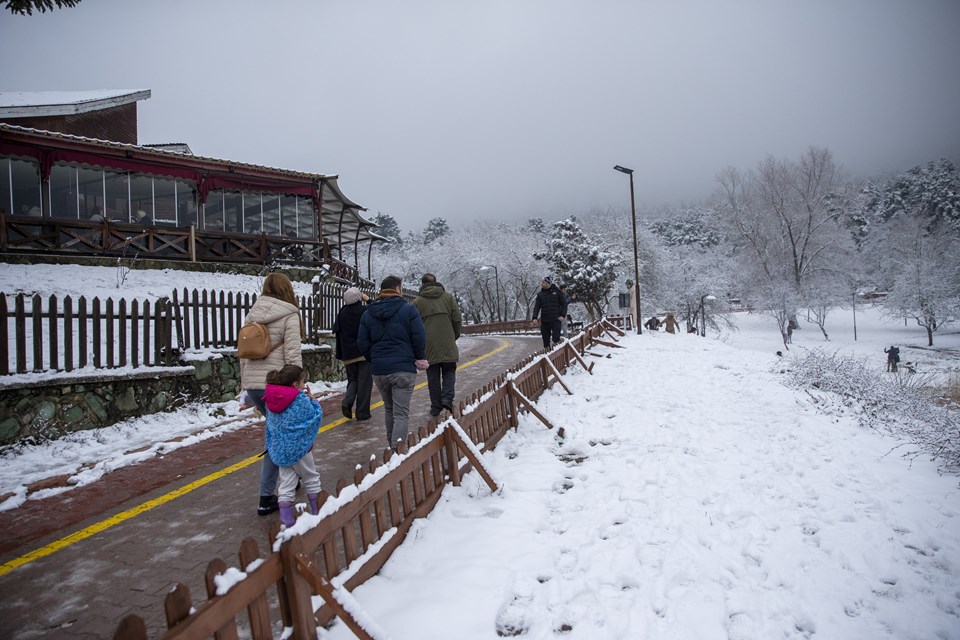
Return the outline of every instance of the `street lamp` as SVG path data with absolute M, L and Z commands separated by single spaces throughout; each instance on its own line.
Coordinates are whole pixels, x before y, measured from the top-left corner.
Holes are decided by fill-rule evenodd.
M 642 318 L 640 308 L 639 262 L 638 259 L 638 252 L 635 205 L 633 177 L 633 170 L 617 165 L 613 169 L 629 176 L 630 182 L 630 188 L 632 223 L 633 245 L 635 276 L 635 285 L 636 311 L 637 315 L 636 322 L 637 334 L 642 335 Z
M 496 308 L 496 314 L 498 321 L 502 320 L 499 301 L 500 295 L 500 289 L 498 271 L 497 267 L 493 265 L 480 266 L 480 271 L 486 271 L 493 268 L 495 275 L 495 292 L 496 300 L 495 304 Z
M 700 306 L 700 313 L 701 323 L 702 329 L 700 333 L 702 337 L 705 337 L 706 326 L 705 309 L 705 301 L 711 301 L 716 300 L 715 296 L 710 294 L 706 294 L 701 297 Z

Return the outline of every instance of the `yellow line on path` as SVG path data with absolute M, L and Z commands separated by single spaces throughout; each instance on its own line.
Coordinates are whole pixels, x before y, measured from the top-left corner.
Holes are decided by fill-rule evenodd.
M 125 521 L 189 493 L 196 489 L 253 464 L 261 458 L 262 453 L 240 461 L 212 474 L 206 476 L 172 491 L 117 514 L 58 540 L 0 565 L 0 577 L 19 567 L 41 558 L 45 557 L 83 540 L 113 527 Z M 458 367 L 458 371 L 473 365 L 500 352 L 510 346 L 510 342 L 501 339 L 501 346 Z M 319 434 L 349 421 L 345 418 L 341 418 L 321 428 Z M 427 383 L 423 382 L 415 386 L 415 390 L 425 387 Z M 372 409 L 383 405 L 381 401 L 370 407 Z

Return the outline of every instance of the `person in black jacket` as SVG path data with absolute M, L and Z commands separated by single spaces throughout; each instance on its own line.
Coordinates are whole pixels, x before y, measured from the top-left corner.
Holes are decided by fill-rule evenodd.
M 553 283 L 552 276 L 546 275 L 541 282 L 541 289 L 537 294 L 532 319 L 540 318 L 540 327 L 544 348 L 548 348 L 553 344 L 558 344 L 560 340 L 561 319 L 567 315 L 567 303 L 566 299 L 557 286 Z
M 356 344 L 361 318 L 367 308 L 365 304 L 367 296 L 352 286 L 343 293 L 344 304 L 338 313 L 333 329 L 336 339 L 335 355 L 337 359 L 343 361 L 346 369 L 348 383 L 341 407 L 344 416 L 349 419 L 354 416 L 353 408 L 356 403 L 356 421 L 368 421 L 371 416 L 370 404 L 373 382 L 371 371 L 371 364 L 364 356 Z

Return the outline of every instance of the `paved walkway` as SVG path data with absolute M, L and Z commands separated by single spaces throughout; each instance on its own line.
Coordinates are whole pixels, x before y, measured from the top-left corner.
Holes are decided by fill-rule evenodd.
M 203 574 L 209 561 L 217 557 L 236 567 L 239 543 L 252 536 L 264 549 L 271 518 L 255 516 L 260 463 L 251 459 L 262 449 L 262 426 L 250 425 L 224 435 L 109 474 L 96 483 L 45 500 L 29 501 L 20 509 L 0 515 L 0 563 L 30 560 L 0 577 L 0 638 L 111 638 L 122 617 L 133 612 L 144 618 L 152 637 L 166 629 L 162 599 L 177 581 L 189 587 L 195 603 L 205 599 Z M 319 434 L 314 451 L 324 486 L 331 491 L 339 477 L 351 478 L 355 465 L 369 460 L 371 453 L 380 457 L 386 444 L 382 407 L 375 409 L 368 423 L 346 422 Z M 458 397 L 477 389 L 539 347 L 539 337 L 466 337 L 461 339 L 461 370 L 458 374 Z M 425 386 L 413 393 L 411 426 L 426 423 L 429 402 Z M 341 419 L 338 397 L 324 403 L 325 426 Z M 32 560 L 29 553 L 47 554 Z

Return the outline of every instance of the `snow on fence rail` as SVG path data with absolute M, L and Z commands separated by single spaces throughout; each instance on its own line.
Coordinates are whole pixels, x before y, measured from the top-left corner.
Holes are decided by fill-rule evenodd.
M 531 403 L 556 381 L 566 388 L 560 376 L 575 359 L 587 368 L 581 356 L 604 335 L 624 334 L 610 323 L 601 320 L 548 353 L 533 354 L 460 402 L 446 422 L 432 420 L 400 445 L 396 454 L 386 448 L 380 463 L 373 457 L 367 465 L 358 465 L 353 478 L 338 480 L 335 494 L 321 493 L 319 516 L 303 515 L 291 529 L 281 533 L 276 521 L 267 542 L 277 549 L 261 559 L 255 540 L 247 537 L 239 548 L 240 571 L 229 569 L 222 559 L 211 560 L 205 574 L 207 601 L 194 605 L 187 587 L 178 583 L 164 600 L 168 629 L 162 639 L 238 638 L 238 617 L 247 611 L 244 633 L 255 640 L 274 638 L 274 628 L 281 628 L 282 637 L 317 638 L 316 628 L 339 616 L 360 639 L 384 637 L 349 593 L 375 575 L 404 540 L 414 521 L 431 513 L 448 481 L 459 486 L 462 475 L 475 467 L 489 486 L 497 487 L 476 454 L 492 449 L 511 427 L 517 427 L 519 410 L 529 411 L 552 428 Z M 131 613 L 119 623 L 114 640 L 144 640 L 149 637 L 143 619 Z M 271 622 L 271 599 L 279 610 L 280 626 Z M 319 595 L 324 603 L 315 610 L 310 597 Z

